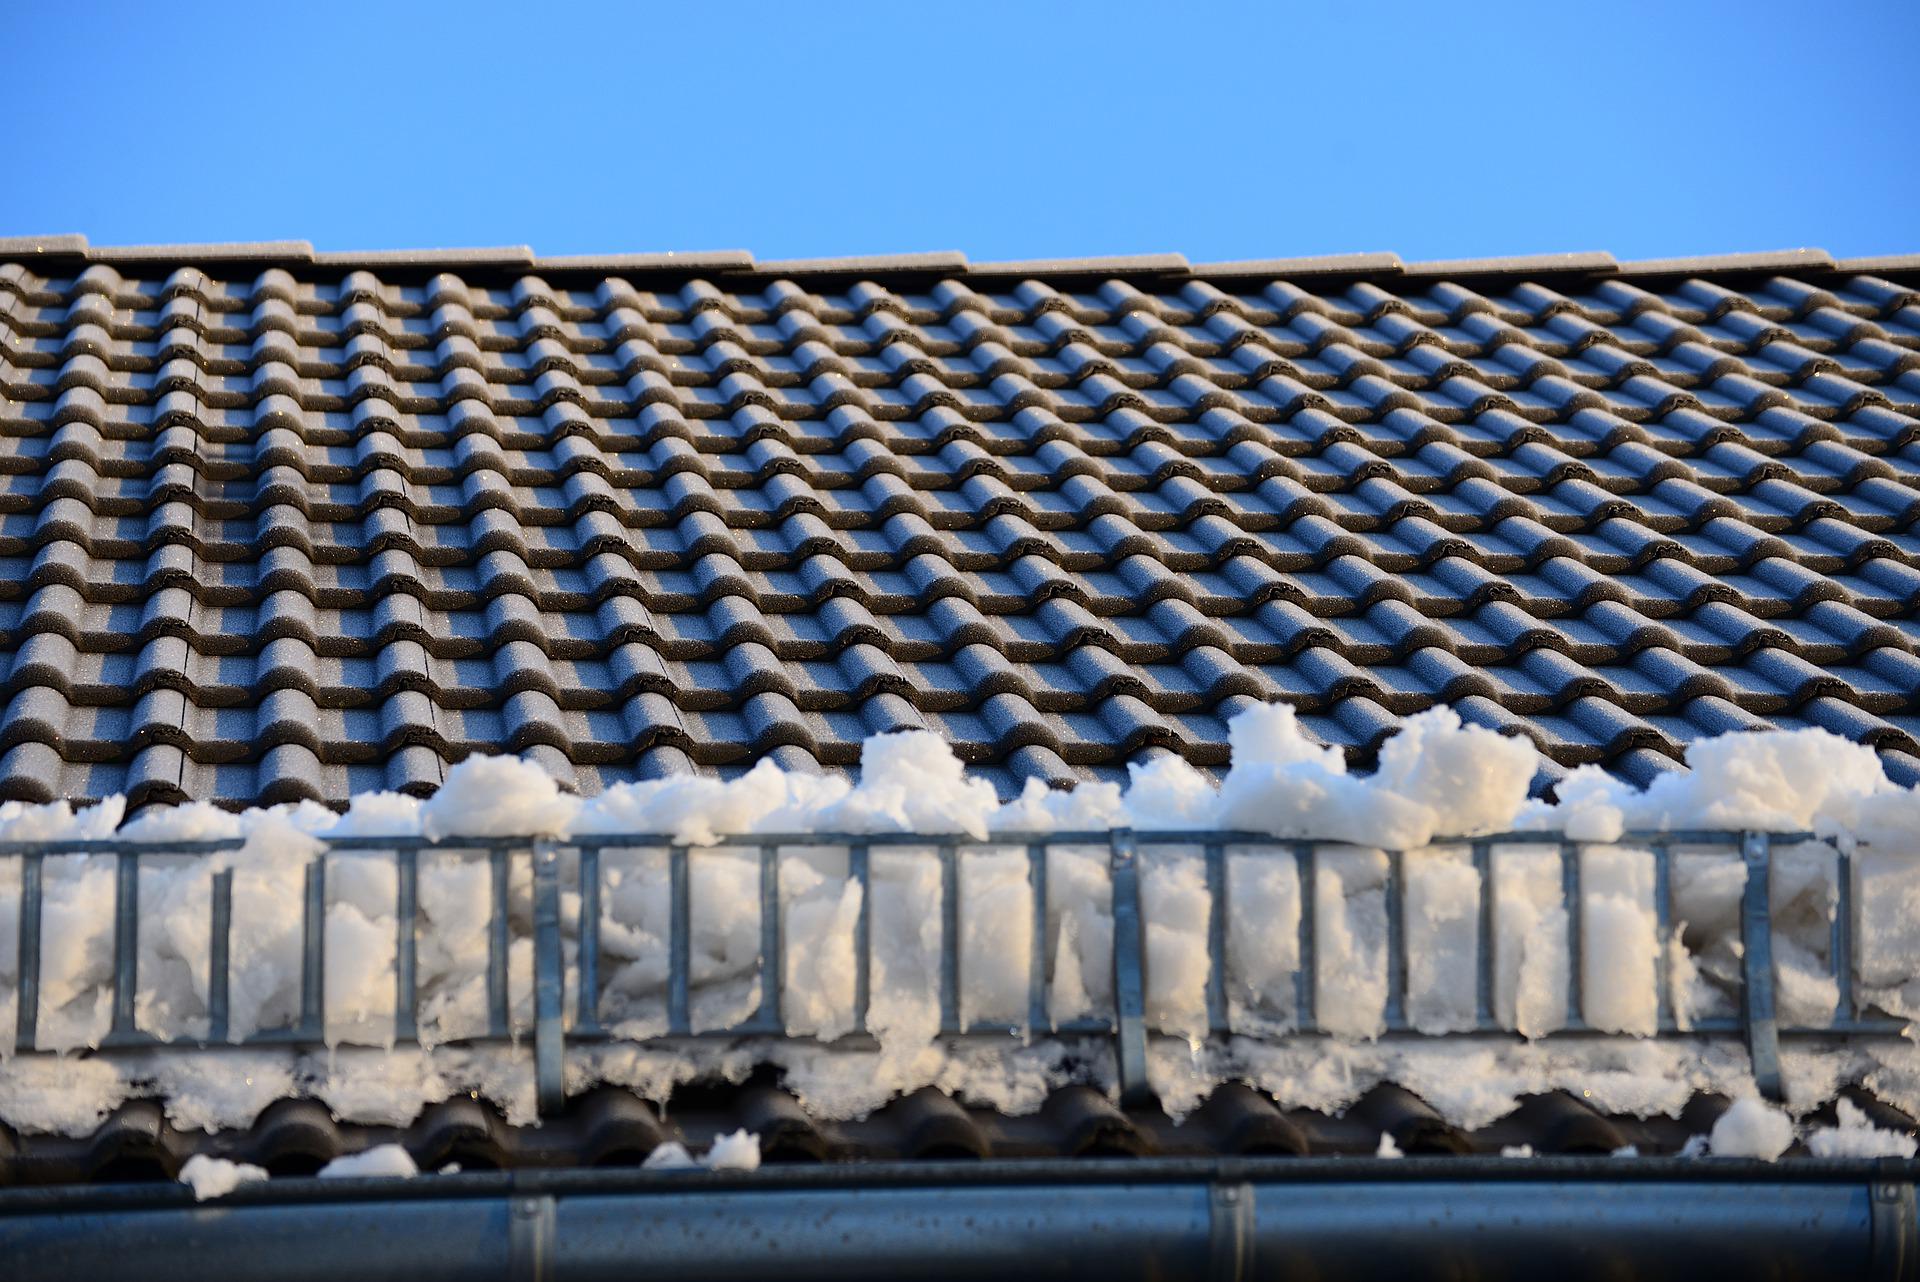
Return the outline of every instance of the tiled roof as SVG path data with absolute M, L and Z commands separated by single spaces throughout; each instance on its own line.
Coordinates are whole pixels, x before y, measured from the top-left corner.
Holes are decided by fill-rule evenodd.
M 195 1151 L 261 1166 L 276 1175 L 312 1174 L 331 1159 L 380 1143 L 401 1143 L 426 1171 L 454 1162 L 465 1170 L 637 1164 L 661 1142 L 680 1141 L 702 1149 L 716 1136 L 743 1128 L 757 1135 L 768 1162 L 917 1161 L 944 1158 L 1072 1158 L 1096 1156 L 1372 1156 L 1386 1133 L 1406 1155 L 1491 1155 L 1523 1144 L 1541 1155 L 1610 1153 L 1629 1146 L 1645 1157 L 1673 1155 L 1693 1136 L 1707 1134 L 1732 1101 L 1719 1095 L 1696 1094 L 1677 1117 L 1608 1115 L 1567 1091 L 1529 1096 L 1504 1117 L 1471 1131 L 1450 1124 L 1417 1095 L 1392 1084 L 1378 1085 L 1337 1115 L 1279 1107 L 1270 1096 L 1240 1084 L 1225 1085 L 1178 1125 L 1159 1109 L 1124 1111 L 1087 1085 L 1059 1088 L 1033 1114 L 1011 1116 L 961 1103 L 932 1087 L 899 1098 L 857 1122 L 813 1118 L 793 1094 L 759 1077 L 746 1085 L 705 1084 L 678 1089 L 665 1113 L 622 1088 L 603 1087 L 574 1101 L 566 1114 L 535 1127 L 511 1127 L 487 1104 L 464 1095 L 427 1107 L 408 1128 L 372 1127 L 339 1122 L 319 1101 L 288 1098 L 268 1106 L 248 1129 L 215 1133 L 174 1129 L 157 1100 L 125 1102 L 85 1136 L 0 1131 L 0 1187 L 173 1178 Z M 1856 1087 L 1841 1091 L 1879 1128 L 1912 1135 L 1914 1120 Z M 1831 1102 L 1804 1119 L 1809 1126 L 1835 1125 L 1835 1106 Z
M 874 731 L 932 727 L 1009 793 L 1025 778 L 1117 777 L 1127 761 L 1170 750 L 1212 770 L 1227 763 L 1225 719 L 1254 700 L 1282 698 L 1361 767 L 1401 717 L 1445 701 L 1470 721 L 1533 737 L 1558 770 L 1594 761 L 1639 782 L 1675 766 L 1688 740 L 1740 727 L 1820 725 L 1876 746 L 1896 779 L 1920 776 L 1920 257 L 1837 262 L 1818 250 L 1621 266 L 1603 254 L 1407 265 L 1388 255 L 1192 266 L 1179 256 L 972 266 L 958 254 L 764 264 L 738 253 L 537 260 L 528 249 L 328 256 L 301 244 L 107 249 L 74 237 L 0 240 L 0 797 L 270 802 L 384 787 L 426 792 L 467 752 L 522 751 L 582 790 L 685 769 L 735 771 L 768 754 L 787 766 L 847 768 Z

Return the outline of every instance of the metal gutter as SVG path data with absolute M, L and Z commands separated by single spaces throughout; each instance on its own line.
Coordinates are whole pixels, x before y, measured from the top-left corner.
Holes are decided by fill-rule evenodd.
M 1756 1276 L 1911 1279 L 1920 1274 L 1912 1162 L 1801 1162 L 1789 1167 L 1726 1160 L 1472 1159 L 1346 1159 L 1099 1160 L 771 1168 L 748 1174 L 587 1171 L 496 1173 L 389 1180 L 277 1179 L 201 1205 L 178 1185 L 0 1191 L 0 1259 L 14 1282 L 77 1277 L 165 1282 L 231 1275 L 275 1280 L 404 1277 L 413 1282 L 462 1279 L 741 1278 L 981 1277 L 1244 1278 L 1287 1276 L 1363 1278 Z

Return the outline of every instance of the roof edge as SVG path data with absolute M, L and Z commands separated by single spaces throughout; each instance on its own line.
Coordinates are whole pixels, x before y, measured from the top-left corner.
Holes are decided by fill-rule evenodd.
M 0 238 L 0 259 L 27 262 L 44 259 L 132 265 L 278 264 L 348 269 L 381 268 L 435 271 L 466 268 L 569 273 L 637 273 L 674 276 L 702 273 L 825 278 L 951 275 L 979 279 L 1181 276 L 1220 280 L 1301 277 L 1489 277 L 1566 274 L 1659 277 L 1748 272 L 1920 272 L 1920 252 L 1839 259 L 1819 247 L 1620 261 L 1604 250 L 1406 262 L 1392 252 L 1365 252 L 1193 263 L 1178 253 L 971 262 L 964 252 L 953 250 L 887 254 L 759 260 L 748 250 L 671 251 L 541 256 L 528 246 L 318 252 L 305 240 L 93 246 L 83 233 L 53 233 Z

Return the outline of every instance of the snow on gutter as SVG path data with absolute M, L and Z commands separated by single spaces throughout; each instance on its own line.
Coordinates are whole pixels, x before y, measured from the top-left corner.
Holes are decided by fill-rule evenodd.
M 767 762 L 734 781 L 686 777 L 619 786 L 589 800 L 569 796 L 533 764 L 510 758 L 469 759 L 431 800 L 362 794 L 342 816 L 312 803 L 235 815 L 201 804 L 147 812 L 123 828 L 118 798 L 76 814 L 64 805 L 0 807 L 1 1025 L 26 1034 L 0 1043 L 0 1119 L 20 1128 L 85 1131 L 123 1098 L 162 1095 L 177 1126 L 242 1127 L 272 1099 L 308 1093 L 351 1120 L 404 1125 L 425 1102 L 466 1090 L 489 1095 L 517 1122 L 534 1118 L 530 1047 L 484 1038 L 534 1030 L 536 944 L 541 874 L 576 889 L 584 848 L 606 834 L 657 833 L 653 848 L 599 850 L 584 972 L 579 889 L 557 896 L 560 1007 L 608 1029 L 605 1041 L 567 1051 L 566 1086 L 615 1081 L 660 1100 L 693 1075 L 736 1077 L 771 1061 L 816 1114 L 853 1116 L 927 1083 L 1010 1112 L 1029 1110 L 1065 1080 L 1115 1081 L 1109 1053 L 1064 1037 L 942 1038 L 956 1023 L 1024 1025 L 1043 975 L 1044 1026 L 1069 1029 L 1114 1009 L 1115 929 L 1140 931 L 1144 1018 L 1161 1036 L 1139 1049 L 1160 1098 L 1178 1114 L 1222 1080 L 1247 1080 L 1290 1104 L 1334 1110 L 1389 1077 L 1467 1126 L 1498 1116 L 1520 1095 L 1567 1086 L 1618 1112 L 1674 1112 L 1697 1088 L 1754 1093 L 1743 1047 L 1648 1034 L 1708 1027 L 1737 1009 L 1750 860 L 1678 847 L 1661 862 L 1622 834 L 1699 828 L 1818 833 L 1831 840 L 1777 846 L 1767 865 L 1779 1021 L 1821 1027 L 1842 1013 L 1830 946 L 1840 853 L 1852 855 L 1857 996 L 1903 1021 L 1920 994 L 1920 800 L 1887 780 L 1873 751 L 1821 731 L 1735 735 L 1694 745 L 1690 770 L 1640 793 L 1591 768 L 1567 776 L 1555 807 L 1526 799 L 1538 758 L 1529 742 L 1464 725 L 1446 708 L 1412 717 L 1364 778 L 1301 731 L 1289 707 L 1270 704 L 1232 722 L 1233 766 L 1218 789 L 1173 756 L 1133 768 L 1131 786 L 1030 787 L 1005 805 L 932 734 L 870 738 L 860 781 L 782 772 Z M 1880 1096 L 1911 1110 L 1920 1102 L 1920 1055 L 1906 1044 L 1785 1051 L 1788 1096 L 1801 1109 L 1870 1074 Z M 167 1040 L 229 1042 L 296 1025 L 318 1011 L 321 1023 L 283 1047 L 148 1050 L 65 1059 L 134 1028 Z M 1289 861 L 1234 847 L 1213 860 L 1151 836 L 1188 831 L 1314 841 L 1311 877 Z M 1389 933 L 1404 930 L 1399 1016 L 1413 1033 L 1442 1034 L 1490 1020 L 1512 1034 L 1496 1041 L 1391 1038 Z M 846 840 L 778 849 L 771 902 L 758 836 L 893 834 L 856 877 Z M 1118 918 L 1107 832 L 1138 831 L 1138 924 Z M 1315 920 L 1314 1038 L 1297 1037 L 1301 921 Z M 459 847 L 463 838 L 549 838 L 555 867 Z M 25 855 L 36 853 L 41 919 L 32 966 L 21 966 Z M 1101 845 L 1048 847 L 1040 906 L 1024 841 L 1066 831 L 1099 833 Z M 209 937 L 222 874 L 232 929 L 224 985 L 214 984 Z M 113 853 L 45 854 L 52 842 L 111 838 L 143 844 L 137 872 Z M 1504 842 L 1496 858 L 1434 838 L 1539 830 L 1541 847 Z M 662 1034 L 731 1028 L 769 1013 L 768 1037 L 665 1043 Z M 1475 993 L 1474 916 L 1484 903 L 1498 964 Z M 1576 843 L 1582 913 L 1567 914 L 1560 834 Z M 137 933 L 118 937 L 113 907 L 131 877 L 140 907 Z M 776 986 L 763 984 L 768 903 L 778 904 Z M 958 862 L 897 835 L 970 837 Z M 951 935 L 964 981 L 942 985 L 941 940 Z M 1554 1041 L 1577 1016 L 1611 1037 Z M 181 841 L 231 846 L 214 857 L 167 853 Z M 404 956 L 395 922 L 405 895 L 415 941 Z M 871 943 L 862 1016 L 856 935 Z M 1569 951 L 1581 958 L 1582 1003 L 1570 1003 Z M 399 840 L 440 842 L 409 861 L 392 854 Z M 1217 1038 L 1214 1006 L 1225 1000 L 1234 1036 Z M 33 969 L 38 1000 L 20 1005 L 20 976 Z M 837 1045 L 858 1021 L 874 1045 Z M 688 978 L 673 1010 L 674 949 Z M 397 976 L 418 998 L 396 1016 Z M 1233 884 L 1223 913 L 1213 912 L 1218 879 Z M 1208 991 L 1216 952 L 1225 991 Z M 1672 900 L 1660 913 L 1655 868 Z

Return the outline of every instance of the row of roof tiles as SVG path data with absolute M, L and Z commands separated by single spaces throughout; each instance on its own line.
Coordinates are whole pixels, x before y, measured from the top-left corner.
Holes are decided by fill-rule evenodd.
M 1086 1086 L 1056 1089 L 1031 1115 L 1011 1116 L 964 1104 L 931 1088 L 905 1096 L 855 1122 L 811 1117 L 797 1099 L 759 1075 L 741 1086 L 683 1086 L 665 1111 L 622 1090 L 605 1087 L 572 1100 L 566 1113 L 534 1127 L 510 1127 L 488 1104 L 462 1095 L 429 1107 L 408 1128 L 372 1127 L 339 1122 L 316 1100 L 290 1098 L 270 1104 L 248 1128 L 212 1134 L 173 1128 L 159 1103 L 142 1100 L 121 1105 L 86 1136 L 0 1133 L 0 1186 L 175 1180 L 189 1156 L 199 1153 L 255 1164 L 277 1177 L 311 1175 L 337 1157 L 383 1143 L 401 1143 L 422 1171 L 637 1165 L 663 1142 L 678 1141 L 702 1150 L 720 1135 L 744 1128 L 758 1136 L 763 1160 L 772 1163 L 1058 1157 L 1227 1156 L 1374 1156 L 1384 1133 L 1409 1158 L 1498 1153 L 1523 1146 L 1537 1154 L 1609 1155 L 1631 1147 L 1643 1156 L 1673 1155 L 1693 1136 L 1707 1134 L 1732 1101 L 1718 1095 L 1696 1095 L 1675 1118 L 1610 1116 L 1568 1092 L 1531 1095 L 1505 1116 L 1472 1131 L 1451 1125 L 1415 1094 L 1393 1084 L 1373 1088 L 1339 1116 L 1278 1106 L 1271 1097 L 1240 1084 L 1223 1086 L 1178 1125 L 1157 1110 L 1122 1110 Z M 1858 1089 L 1840 1092 L 1878 1128 L 1913 1135 L 1915 1120 Z M 1807 1117 L 1809 1125 L 1835 1125 L 1835 1103 Z M 1797 1143 L 1787 1157 L 1806 1155 Z

